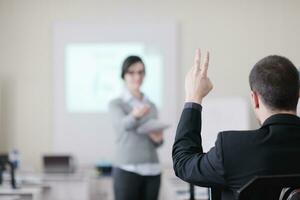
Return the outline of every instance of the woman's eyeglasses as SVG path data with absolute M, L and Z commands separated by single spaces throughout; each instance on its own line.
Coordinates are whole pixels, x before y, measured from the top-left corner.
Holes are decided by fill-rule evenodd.
M 132 76 L 136 74 L 140 76 L 144 76 L 145 75 L 145 71 L 143 70 L 139 70 L 141 71 L 127 71 L 128 74 Z

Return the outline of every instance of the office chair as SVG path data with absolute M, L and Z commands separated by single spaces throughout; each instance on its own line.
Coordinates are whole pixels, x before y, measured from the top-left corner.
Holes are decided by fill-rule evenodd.
M 279 175 L 261 176 L 257 176 L 251 180 L 240 189 L 237 192 L 238 200 L 258 200 L 262 199 L 271 200 L 300 200 L 300 174 L 295 174 L 293 175 Z
M 281 193 L 280 196 L 280 198 L 278 199 L 283 200 L 299 200 L 300 198 L 300 189 L 298 188 L 284 188 Z

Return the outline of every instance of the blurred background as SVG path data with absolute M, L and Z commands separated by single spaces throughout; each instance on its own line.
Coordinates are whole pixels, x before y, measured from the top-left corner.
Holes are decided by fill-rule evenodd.
M 159 151 L 163 167 L 172 175 L 171 150 L 176 128 L 184 102 L 184 75 L 193 63 L 194 50 L 198 47 L 211 52 L 209 75 L 214 85 L 214 89 L 203 104 L 204 111 L 204 146 L 207 151 L 214 143 L 217 132 L 224 129 L 238 129 L 257 128 L 258 124 L 250 109 L 249 96 L 248 75 L 252 67 L 259 59 L 271 54 L 283 55 L 290 59 L 296 66 L 300 65 L 299 49 L 300 43 L 300 2 L 296 0 L 230 0 L 226 1 L 216 0 L 161 1 L 131 0 L 0 0 L 0 152 L 6 153 L 17 152 L 20 170 L 35 173 L 45 172 L 45 157 L 68 155 L 73 158 L 77 169 L 86 169 L 113 163 L 114 143 L 114 135 L 108 114 L 108 101 L 119 95 L 123 86 L 120 77 L 122 60 L 128 55 L 137 54 L 144 58 L 147 74 L 143 90 L 158 107 L 161 118 L 172 126 L 164 134 L 165 144 Z M 109 198 L 107 194 L 98 199 Z M 168 188 L 162 191 L 168 194 Z M 240 125 L 235 125 L 238 120 Z

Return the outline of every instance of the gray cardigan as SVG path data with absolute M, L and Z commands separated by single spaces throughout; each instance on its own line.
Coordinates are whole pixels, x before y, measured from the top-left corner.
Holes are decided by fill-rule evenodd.
M 109 105 L 109 110 L 116 133 L 116 144 L 115 165 L 118 166 L 126 164 L 158 163 L 159 162 L 157 153 L 156 148 L 161 145 L 153 142 L 147 135 L 138 133 L 137 128 L 148 120 L 152 118 L 157 118 L 158 116 L 157 110 L 155 106 L 152 102 L 148 101 L 150 108 L 150 112 L 145 116 L 140 119 L 136 119 L 131 113 L 133 108 L 126 102 L 122 98 L 118 98 L 111 101 Z

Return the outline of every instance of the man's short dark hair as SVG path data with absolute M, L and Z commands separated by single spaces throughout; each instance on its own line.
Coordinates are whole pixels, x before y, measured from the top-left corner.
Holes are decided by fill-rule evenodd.
M 269 109 L 274 110 L 286 110 L 290 111 L 292 110 L 296 110 L 299 96 L 299 77 L 298 70 L 290 60 L 284 57 L 275 55 L 271 55 L 264 58 L 255 64 L 253 68 L 250 73 L 249 78 L 250 86 L 251 90 L 257 92 L 261 97 L 263 101 Z

